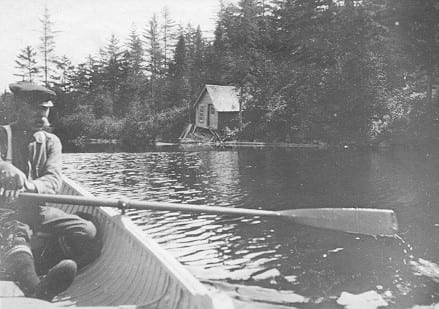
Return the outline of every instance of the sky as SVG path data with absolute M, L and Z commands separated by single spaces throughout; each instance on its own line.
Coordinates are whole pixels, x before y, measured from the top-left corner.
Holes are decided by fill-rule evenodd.
M 88 55 L 97 55 L 100 48 L 104 47 L 112 34 L 116 35 L 121 43 L 125 42 L 131 29 L 136 28 L 138 33 L 142 33 L 154 13 L 160 15 L 164 7 L 168 7 L 172 19 L 178 24 L 186 25 L 190 22 L 193 27 L 200 26 L 206 37 L 212 37 L 219 8 L 220 0 L 0 0 L 0 93 L 7 89 L 9 84 L 22 79 L 12 74 L 20 72 L 15 67 L 15 61 L 23 48 L 30 44 L 36 51 L 39 46 L 42 26 L 40 20 L 43 15 L 45 6 L 47 6 L 53 26 L 53 30 L 59 31 L 55 39 L 55 55 L 60 56 L 66 55 L 75 64 L 85 61 Z M 238 1 L 230 0 L 225 3 Z

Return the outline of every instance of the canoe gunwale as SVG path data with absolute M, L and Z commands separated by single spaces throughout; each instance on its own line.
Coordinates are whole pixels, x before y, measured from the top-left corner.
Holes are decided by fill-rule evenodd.
M 178 299 L 174 300 L 174 306 L 164 307 L 165 308 L 195 308 L 193 309 L 210 308 L 234 308 L 232 300 L 226 295 L 215 290 L 209 289 L 198 280 L 168 252 L 156 242 L 148 236 L 127 216 L 121 213 L 118 209 L 103 206 L 101 207 L 94 207 L 91 211 L 98 214 L 103 217 L 102 222 L 107 220 L 116 226 L 116 228 L 126 234 L 125 236 L 132 247 L 136 247 L 141 254 L 145 255 L 144 259 L 149 260 L 160 267 L 159 272 L 165 272 L 167 276 L 165 278 L 166 282 L 161 284 L 165 288 L 153 298 L 133 305 L 148 306 L 156 304 L 166 297 L 171 287 L 183 295 L 177 296 L 185 299 Z M 64 186 L 71 188 L 79 195 L 88 196 L 94 196 L 81 186 L 66 177 L 63 177 Z M 88 268 L 96 267 L 95 263 L 99 263 L 100 257 L 98 260 L 84 268 L 84 273 L 81 273 L 77 276 L 85 276 Z M 68 299 L 69 289 L 60 298 L 61 301 Z M 62 205 L 52 204 L 48 204 L 48 206 L 62 207 Z M 132 305 L 123 303 L 115 305 Z M 127 291 L 128 294 L 133 291 Z M 114 305 L 112 304 L 103 304 L 106 305 Z
M 195 293 L 199 293 L 200 291 L 207 292 L 207 288 L 197 280 L 184 268 L 182 270 L 180 263 L 156 242 L 137 227 L 133 221 L 127 216 L 123 214 L 117 209 L 103 206 L 96 208 L 105 215 L 109 217 L 115 222 L 120 225 L 133 236 L 135 241 L 149 249 L 153 249 L 152 252 L 159 253 L 154 256 L 169 267 L 170 267 L 170 274 L 178 280 L 183 281 L 191 288 L 191 292 Z M 86 196 L 94 196 L 80 186 L 64 176 L 63 181 L 73 187 L 79 189 L 78 191 Z

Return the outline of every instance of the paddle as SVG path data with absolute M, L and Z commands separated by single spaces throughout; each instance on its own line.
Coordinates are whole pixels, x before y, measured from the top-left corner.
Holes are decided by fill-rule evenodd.
M 37 203 L 51 203 L 81 205 L 99 207 L 99 206 L 110 207 L 116 207 L 123 210 L 128 209 L 177 211 L 231 215 L 256 216 L 281 218 L 290 220 L 296 223 L 327 229 L 337 230 L 352 233 L 371 235 L 394 236 L 398 228 L 397 222 L 395 214 L 392 210 L 380 209 L 352 208 L 321 208 L 297 209 L 277 211 L 273 211 L 215 206 L 173 203 L 150 201 L 121 200 L 83 196 L 63 195 L 54 195 L 27 193 L 21 193 L 19 198 L 29 199 Z

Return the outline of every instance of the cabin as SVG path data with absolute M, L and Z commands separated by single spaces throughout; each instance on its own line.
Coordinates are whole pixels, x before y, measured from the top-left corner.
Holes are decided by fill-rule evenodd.
M 238 127 L 239 123 L 240 102 L 239 97 L 239 89 L 233 86 L 207 85 L 206 84 L 194 104 L 195 116 L 195 126 L 201 128 L 219 131 L 227 127 L 231 129 Z
M 197 143 L 222 142 L 233 137 L 233 130 L 239 128 L 240 102 L 239 89 L 233 86 L 209 85 L 205 85 L 197 99 L 192 106 L 195 113 L 194 123 L 188 124 L 183 130 L 179 138 L 180 143 Z

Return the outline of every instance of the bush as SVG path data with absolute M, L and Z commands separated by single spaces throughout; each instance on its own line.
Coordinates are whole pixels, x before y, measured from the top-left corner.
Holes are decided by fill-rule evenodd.
M 408 88 L 403 90 L 396 90 L 389 94 L 385 101 L 385 109 L 380 115 L 376 115 L 372 118 L 369 131 L 369 136 L 372 141 L 379 141 L 386 139 L 402 142 L 408 142 L 415 140 L 426 139 L 432 131 L 431 126 L 430 116 L 426 105 L 425 94 L 413 92 Z M 405 139 L 402 141 L 401 138 Z
M 121 133 L 121 140 L 122 144 L 123 144 L 131 149 L 136 150 L 142 149 L 144 147 L 153 144 L 155 140 L 155 126 L 151 120 L 138 121 L 134 121 L 134 118 L 129 117 L 126 122 Z
M 87 135 L 89 138 L 102 139 L 119 139 L 125 124 L 125 119 L 118 119 L 114 117 L 110 117 L 106 116 L 101 119 L 97 119 L 90 125 L 89 132 Z
M 93 139 L 119 139 L 122 131 L 125 125 L 125 119 L 118 119 L 114 117 L 109 117 L 107 116 L 100 119 L 96 119 L 93 113 L 87 107 L 81 107 L 77 112 L 60 118 L 54 123 L 55 133 L 63 140 L 67 141 Z
M 122 143 L 132 149 L 140 149 L 143 147 L 154 144 L 157 139 L 176 140 L 187 122 L 189 111 L 187 107 L 180 108 L 171 108 L 154 115 L 148 115 L 144 116 L 144 119 L 139 119 L 137 115 L 130 115 L 127 119 L 122 130 L 121 137 Z
M 94 114 L 89 112 L 87 109 L 83 108 L 77 112 L 68 116 L 64 116 L 57 120 L 54 124 L 55 129 L 55 133 L 63 140 L 74 140 L 79 137 L 88 136 L 91 130 L 92 126 L 95 121 Z

